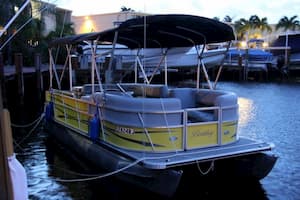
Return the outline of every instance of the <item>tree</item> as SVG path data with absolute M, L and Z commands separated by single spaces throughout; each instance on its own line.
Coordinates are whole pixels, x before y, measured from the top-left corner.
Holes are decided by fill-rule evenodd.
M 290 18 L 289 18 L 285 16 L 280 19 L 275 28 L 276 28 L 277 31 L 279 28 L 283 28 L 286 33 L 286 37 L 285 46 L 288 47 L 288 31 L 291 30 L 296 31 L 294 30 L 299 29 L 300 25 L 299 19 L 298 21 L 297 19 L 297 15 L 295 15 Z M 288 56 L 287 50 L 285 50 L 285 64 L 287 64 L 287 60 Z
M 262 32 L 266 30 L 269 32 L 273 31 L 272 30 L 271 26 L 268 24 L 267 19 L 266 17 L 261 18 L 261 19 L 256 15 L 252 15 L 249 19 L 250 24 L 250 28 L 253 30 L 260 30 L 258 31 Z
M 300 25 L 299 19 L 298 21 L 297 19 L 298 15 L 295 15 L 290 18 L 289 18 L 286 16 L 282 17 L 279 21 L 276 26 L 276 30 L 280 29 L 278 28 L 282 28 L 285 30 L 283 31 L 293 30 L 293 31 L 297 29 L 299 29 Z
M 25 8 L 19 15 L 10 25 L 7 30 L 5 36 L 1 38 L 1 43 L 0 47 L 3 51 L 5 56 L 5 61 L 8 61 L 8 64 L 13 64 L 12 59 L 14 53 L 22 52 L 24 60 L 24 64 L 26 65 L 29 57 L 32 52 L 32 50 L 28 45 L 29 38 L 33 38 L 30 35 L 37 30 L 32 26 L 29 20 L 32 16 L 31 8 L 28 4 Z M 0 24 L 7 24 L 18 11 L 19 8 L 23 5 L 24 1 L 22 0 L 13 0 L 9 1 L 3 0 L 5 1 L 1 3 L 0 8 L 1 14 L 4 20 L 0 22 Z M 22 29 L 22 34 L 17 33 Z
M 225 22 L 231 23 L 233 20 L 233 18 L 228 15 L 226 15 L 223 20 Z
M 218 17 L 213 17 L 214 20 L 219 21 L 220 21 L 220 18 Z
M 8 44 L 3 46 L 4 60 L 9 64 L 13 64 L 13 57 L 14 53 L 23 53 L 24 66 L 29 66 L 33 65 L 33 53 L 41 53 L 45 60 L 48 54 L 47 50 L 48 42 L 54 38 L 69 35 L 75 33 L 74 28 L 72 23 L 66 23 L 64 19 L 65 19 L 65 13 L 59 10 L 53 9 L 47 9 L 47 13 L 52 12 L 56 19 L 56 29 L 47 36 L 45 37 L 41 34 L 44 29 L 44 25 L 42 20 L 37 18 L 32 13 L 38 13 L 44 11 L 45 5 L 41 3 L 39 10 L 33 10 L 33 8 L 28 5 L 10 26 L 5 37 L 0 38 L 0 47 L 4 44 Z M 20 7 L 24 0 L 0 0 L 3 1 L 0 5 L 0 11 L 1 15 L 0 20 L 0 26 L 7 23 L 14 15 L 17 12 L 14 7 Z
M 73 35 L 75 34 L 74 25 L 73 23 L 66 23 L 64 19 L 64 12 L 57 12 L 55 13 L 56 17 L 56 28 L 55 30 L 50 32 L 44 39 L 44 40 L 47 43 L 56 38 L 60 38 L 69 35 Z M 66 53 L 65 49 L 58 49 L 59 53 L 55 54 L 58 56 L 54 59 L 56 59 L 56 63 L 62 64 L 64 63 L 67 52 Z M 47 48 L 45 49 L 43 50 L 45 53 L 46 54 Z
M 242 18 L 234 23 L 234 26 L 237 33 L 237 35 L 239 39 L 243 39 L 245 36 L 246 34 L 246 40 L 253 35 L 252 33 L 256 31 L 259 31 L 260 33 L 266 30 L 269 32 L 273 31 L 272 30 L 271 26 L 268 24 L 267 19 L 266 17 L 260 19 L 257 15 L 254 15 L 250 16 L 249 20 Z M 256 37 L 255 35 L 254 37 Z
M 259 38 L 262 33 L 262 32 L 267 31 L 268 33 L 272 32 L 272 29 L 270 25 L 268 24 L 267 19 L 266 17 L 260 18 L 256 15 L 252 15 L 249 19 L 251 30 L 253 31 L 250 36 L 252 38 Z
M 262 32 L 266 30 L 268 32 L 272 32 L 272 29 L 270 25 L 268 24 L 267 19 L 268 18 L 265 17 L 261 18 L 261 19 L 257 21 L 256 28 L 258 28 L 261 32 L 262 30 Z
M 246 33 L 248 33 L 251 27 L 249 20 L 248 20 L 244 18 L 240 18 L 240 19 L 234 22 L 234 26 L 236 33 L 238 41 L 239 40 L 240 40 L 244 38 Z
M 124 6 L 121 7 L 121 12 L 129 12 L 127 11 L 131 12 L 134 12 L 134 10 L 130 8 L 128 8 Z

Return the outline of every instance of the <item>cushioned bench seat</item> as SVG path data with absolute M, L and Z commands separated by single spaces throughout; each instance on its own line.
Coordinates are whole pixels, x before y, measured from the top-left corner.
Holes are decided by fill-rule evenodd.
M 181 100 L 182 108 L 184 109 L 202 107 L 220 107 L 223 109 L 222 114 L 222 120 L 238 120 L 238 110 L 237 97 L 235 93 L 225 91 L 215 90 L 204 89 L 188 88 L 176 88 L 174 89 L 170 89 L 169 94 L 170 97 L 177 98 Z M 193 121 L 207 121 L 218 120 L 218 109 L 214 109 L 209 111 L 202 111 L 196 110 L 188 112 L 188 117 Z
M 179 99 L 175 98 L 137 98 L 125 96 L 116 95 L 112 94 L 105 94 L 105 104 L 102 112 L 103 112 L 104 119 L 117 124 L 130 126 L 147 127 L 152 127 L 177 126 L 182 123 L 182 115 L 180 112 L 174 113 L 167 113 L 174 111 L 181 111 L 181 103 Z

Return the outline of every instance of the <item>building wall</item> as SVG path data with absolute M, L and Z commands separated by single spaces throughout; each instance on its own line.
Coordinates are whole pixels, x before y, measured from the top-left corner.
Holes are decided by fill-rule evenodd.
M 139 16 L 144 16 L 148 14 L 130 11 L 125 11 L 123 12 L 109 13 L 105 14 L 101 14 L 85 16 L 72 16 L 72 21 L 74 25 L 75 29 L 75 33 L 78 34 L 92 32 L 96 32 L 105 30 L 113 28 L 117 26 L 122 22 L 128 19 L 135 18 Z
M 45 11 L 45 13 L 47 12 L 47 14 L 42 15 L 42 20 L 45 25 L 42 27 L 44 27 L 42 33 L 43 36 L 47 36 L 51 31 L 55 31 L 56 27 L 56 18 L 55 14 L 49 12 Z
M 33 17 L 42 20 L 43 24 L 44 24 L 42 34 L 43 36 L 47 36 L 51 31 L 55 31 L 57 26 L 57 23 L 63 23 L 63 21 L 59 21 L 57 18 L 57 15 L 65 16 L 64 18 L 64 23 L 71 23 L 71 21 L 72 11 L 65 9 L 60 8 L 53 4 L 37 0 L 31 0 L 31 4 L 33 12 Z

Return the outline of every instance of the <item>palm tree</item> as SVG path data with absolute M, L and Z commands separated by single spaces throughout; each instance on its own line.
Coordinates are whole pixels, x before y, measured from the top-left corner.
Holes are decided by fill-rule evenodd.
M 254 16 L 251 16 L 249 20 L 252 28 L 255 29 L 257 29 L 261 31 L 267 30 L 269 32 L 273 31 L 272 30 L 271 26 L 268 24 L 267 19 L 268 18 L 264 17 L 260 19 L 257 15 L 252 15 Z
M 228 15 L 226 15 L 223 20 L 225 22 L 231 23 L 233 20 L 233 18 Z
M 298 15 L 295 15 L 290 18 L 289 18 L 285 16 L 281 18 L 276 26 L 276 30 L 280 29 L 278 28 L 282 28 L 285 30 L 283 31 L 294 30 L 299 29 L 300 25 L 299 19 L 298 21 L 297 19 Z
M 244 37 L 247 32 L 246 39 L 247 40 L 249 39 L 247 38 L 251 35 L 251 31 L 259 30 L 257 31 L 262 32 L 266 30 L 269 32 L 273 31 L 272 30 L 271 26 L 268 24 L 267 19 L 266 17 L 260 19 L 257 15 L 254 15 L 250 16 L 249 20 L 242 18 L 234 23 L 234 26 L 237 32 L 237 36 L 241 39 L 244 38 Z
M 121 12 L 134 12 L 134 10 L 130 8 L 128 8 L 124 6 L 121 7 Z
M 272 32 L 272 29 L 270 25 L 268 24 L 267 19 L 268 18 L 264 17 L 258 22 L 258 29 L 262 31 L 266 31 L 265 30 L 269 32 Z
M 272 29 L 270 25 L 268 24 L 267 19 L 266 17 L 260 18 L 256 15 L 252 15 L 249 19 L 251 31 L 252 30 L 256 31 L 255 30 L 259 31 L 259 33 L 261 33 L 266 30 L 266 31 L 270 33 L 271 31 L 272 33 Z
M 248 33 L 251 27 L 250 24 L 249 20 L 248 20 L 244 18 L 240 18 L 240 19 L 234 22 L 234 26 L 236 33 L 238 41 L 239 40 L 243 39 L 244 38 L 246 33 Z
M 213 17 L 214 20 L 219 21 L 220 21 L 220 18 L 216 16 L 217 17 Z
M 283 28 L 286 33 L 286 37 L 285 46 L 288 47 L 288 31 L 291 30 L 295 31 L 295 30 L 300 28 L 300 24 L 299 20 L 297 20 L 298 15 L 295 15 L 290 18 L 289 18 L 285 16 L 281 18 L 275 28 L 276 28 L 276 30 Z M 287 54 L 287 50 L 285 50 L 285 64 L 287 64 L 287 59 L 288 55 Z

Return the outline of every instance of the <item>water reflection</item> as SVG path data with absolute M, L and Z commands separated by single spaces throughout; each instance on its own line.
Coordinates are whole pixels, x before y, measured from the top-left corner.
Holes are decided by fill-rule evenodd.
M 251 99 L 249 99 L 241 97 L 242 98 L 238 98 L 239 110 L 239 126 L 243 127 L 244 126 L 255 117 L 253 110 L 254 109 L 253 102 Z
M 250 83 L 222 83 L 220 87 L 236 92 L 239 97 L 250 99 L 252 100 L 255 108 L 251 111 L 255 113 L 255 118 L 249 120 L 247 124 L 239 127 L 239 133 L 242 135 L 250 136 L 255 134 L 258 139 L 265 141 L 271 142 L 275 144 L 275 149 L 272 151 L 277 154 L 279 158 L 275 166 L 269 175 L 261 181 L 263 187 L 266 191 L 268 198 L 273 200 L 290 199 L 299 199 L 300 195 L 299 189 L 300 187 L 300 156 L 298 152 L 300 152 L 300 136 L 299 132 L 300 128 L 300 112 L 299 108 L 300 94 L 300 83 Z

